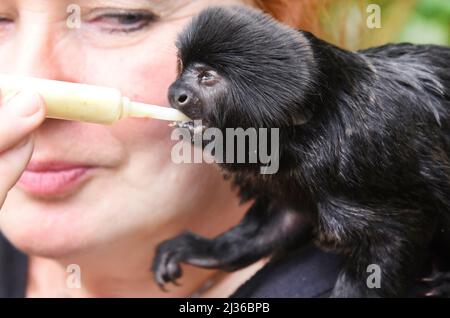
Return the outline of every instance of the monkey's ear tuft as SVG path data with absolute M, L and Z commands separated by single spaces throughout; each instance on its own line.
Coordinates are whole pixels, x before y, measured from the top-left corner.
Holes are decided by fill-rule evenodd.
M 183 71 L 184 67 L 183 62 L 180 55 L 178 55 L 177 58 L 177 70 L 179 77 Z

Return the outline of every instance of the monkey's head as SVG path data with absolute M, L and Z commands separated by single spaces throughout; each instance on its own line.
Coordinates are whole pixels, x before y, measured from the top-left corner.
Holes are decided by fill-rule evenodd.
M 304 121 L 310 116 L 310 109 L 303 103 L 305 94 L 311 89 L 314 69 L 314 57 L 308 41 L 303 34 L 279 23 L 269 16 L 255 9 L 240 6 L 230 7 L 211 7 L 198 14 L 180 35 L 177 42 L 179 63 L 179 77 L 169 88 L 169 100 L 172 106 L 195 120 L 201 119 L 205 126 L 221 128 L 278 127 L 294 125 Z

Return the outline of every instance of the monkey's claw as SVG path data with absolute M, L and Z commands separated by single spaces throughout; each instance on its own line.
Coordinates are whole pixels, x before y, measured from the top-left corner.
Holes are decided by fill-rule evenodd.
M 154 262 L 153 263 L 152 270 L 154 273 L 156 282 L 160 287 L 163 291 L 166 291 L 165 286 L 166 284 L 171 282 L 177 285 L 176 280 L 182 275 L 182 271 L 179 263 L 180 261 L 180 254 L 176 247 L 171 244 L 171 241 L 167 241 L 160 245 L 157 250 Z
M 190 249 L 191 242 L 190 233 L 185 233 L 172 239 L 165 241 L 158 246 L 156 252 L 152 267 L 152 270 L 154 274 L 155 280 L 162 290 L 166 292 L 165 285 L 168 283 L 172 283 L 177 286 L 179 286 L 177 279 L 182 276 L 182 270 L 180 264 L 185 261 L 188 254 L 187 253 Z
M 432 288 L 426 294 L 427 297 L 450 297 L 450 273 L 448 272 L 435 272 L 431 277 L 423 278 L 422 281 L 429 285 Z

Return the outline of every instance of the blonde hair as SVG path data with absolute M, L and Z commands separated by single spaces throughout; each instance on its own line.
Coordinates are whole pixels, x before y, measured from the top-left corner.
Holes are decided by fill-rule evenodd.
M 308 31 L 323 39 L 340 46 L 350 49 L 355 49 L 384 44 L 387 42 L 394 41 L 410 13 L 412 8 L 415 4 L 415 0 L 403 0 L 399 1 L 383 0 L 253 0 L 253 3 L 258 7 L 274 16 L 278 20 L 292 27 Z M 382 10 L 382 27 L 378 29 L 370 29 L 366 23 L 368 15 L 367 10 L 369 4 L 378 4 Z

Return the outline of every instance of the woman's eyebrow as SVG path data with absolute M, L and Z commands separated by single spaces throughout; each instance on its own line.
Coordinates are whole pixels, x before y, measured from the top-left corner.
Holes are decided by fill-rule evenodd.
M 192 1 L 186 0 L 80 0 L 80 4 L 84 6 L 89 8 L 104 7 L 119 7 L 123 9 L 148 9 L 153 11 L 160 16 L 164 16 L 169 15 L 177 10 L 181 7 Z
M 198 0 L 145 0 L 148 2 L 152 3 L 152 4 L 159 15 L 163 17 L 171 14 L 175 12 L 182 7 L 186 6 L 188 3 L 193 2 Z

